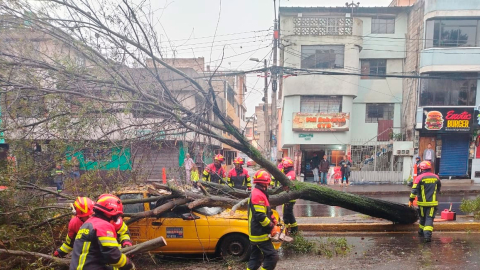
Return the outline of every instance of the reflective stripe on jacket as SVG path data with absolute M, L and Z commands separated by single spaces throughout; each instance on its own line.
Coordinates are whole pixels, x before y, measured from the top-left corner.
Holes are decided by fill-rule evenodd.
M 249 238 L 251 242 L 261 242 L 269 240 L 269 235 L 273 227 L 273 221 L 272 223 L 273 216 L 268 199 L 267 193 L 261 189 L 255 187 L 252 191 L 249 201 L 248 213 L 249 233 Z
M 76 236 L 74 244 L 70 266 L 70 270 L 104 270 L 109 269 L 108 266 L 112 266 L 122 270 L 127 270 L 132 268 L 132 265 L 130 261 L 119 249 L 120 246 L 116 238 L 117 234 L 116 234 L 114 225 L 107 221 L 98 217 L 93 216 L 86 221 L 81 227 Z
M 410 196 L 411 199 L 418 198 L 418 203 L 417 201 L 418 206 L 438 206 L 437 192 L 439 194 L 441 187 L 441 183 L 440 179 L 437 175 L 430 172 L 426 172 L 416 177 L 413 183 L 412 190 Z
M 225 180 L 226 174 L 222 166 L 218 168 L 216 167 L 214 163 L 212 163 L 205 167 L 203 174 L 202 180 L 204 181 L 208 181 L 221 184 L 225 184 L 224 183 L 221 179 Z
M 228 174 L 227 181 L 229 185 L 230 186 L 236 188 L 242 188 L 251 187 L 251 179 L 249 175 L 247 170 L 243 168 L 242 169 L 241 171 L 237 171 L 234 167 Z

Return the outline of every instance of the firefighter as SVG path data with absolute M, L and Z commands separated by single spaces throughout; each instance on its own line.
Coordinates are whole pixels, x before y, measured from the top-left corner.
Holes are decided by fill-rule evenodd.
M 93 216 L 86 221 L 80 228 L 75 238 L 70 266 L 70 270 L 99 270 L 110 269 L 109 266 L 123 270 L 135 269 L 134 265 L 126 255 L 122 254 L 119 248 L 120 246 L 116 238 L 115 224 L 123 213 L 123 207 L 120 199 L 114 195 L 108 194 L 102 194 L 93 207 Z
M 86 220 L 91 217 L 93 213 L 93 209 L 94 203 L 90 198 L 84 197 L 78 197 L 74 203 L 73 206 L 75 210 L 76 214 L 69 222 L 67 235 L 65 241 L 60 248 L 59 248 L 54 252 L 53 256 L 58 257 L 64 257 L 72 251 L 75 238 L 80 228 Z M 127 226 L 120 217 L 115 224 L 115 229 L 117 233 L 118 239 L 122 246 L 123 247 L 132 246 L 132 244 Z
M 283 207 L 283 219 L 285 223 L 290 229 L 290 233 L 293 234 L 297 233 L 298 229 L 297 223 L 294 215 L 293 210 L 296 200 L 290 200 L 289 202 L 284 204 Z M 284 159 L 283 157 L 283 172 L 287 177 L 289 179 L 292 181 L 296 181 L 296 175 L 294 171 L 294 166 L 293 162 L 289 157 L 285 157 Z
M 272 243 L 270 236 L 274 236 L 278 233 L 280 233 L 280 229 L 277 225 L 277 221 L 274 216 L 270 207 L 269 200 L 267 192 L 268 186 L 271 180 L 269 173 L 263 170 L 258 170 L 254 176 L 253 182 L 255 186 L 252 191 L 249 199 L 248 208 L 249 238 L 251 245 L 251 253 L 248 265 L 247 270 L 257 270 L 262 264 L 262 256 L 263 258 L 263 265 L 260 269 L 271 270 L 275 269 L 279 256 Z
M 430 161 L 421 161 L 420 167 L 422 174 L 416 177 L 413 183 L 411 194 L 410 193 L 409 206 L 411 207 L 415 198 L 418 198 L 417 204 L 420 218 L 418 235 L 424 236 L 425 242 L 431 242 L 431 240 L 433 229 L 433 223 L 438 204 L 437 196 L 440 192 L 441 186 L 440 178 L 435 174 L 431 172 L 432 166 Z
M 228 173 L 227 181 L 229 185 L 229 186 L 240 189 L 247 189 L 249 192 L 251 189 L 251 178 L 249 175 L 247 170 L 242 167 L 244 163 L 243 159 L 239 157 L 236 157 L 233 162 L 235 167 Z
M 221 166 L 224 161 L 224 157 L 220 154 L 219 154 L 214 157 L 214 163 L 207 165 L 204 170 L 202 180 L 204 181 L 208 181 L 221 184 L 225 184 L 226 173 L 222 166 Z
M 64 185 L 65 178 L 65 174 L 63 168 L 64 167 L 60 164 L 57 164 L 55 169 L 52 171 L 51 175 L 56 186 L 57 190 L 58 193 L 62 192 Z

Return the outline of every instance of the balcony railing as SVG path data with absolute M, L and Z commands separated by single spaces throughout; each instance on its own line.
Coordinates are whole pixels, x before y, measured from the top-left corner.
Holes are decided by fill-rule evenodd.
M 294 35 L 311 35 L 326 36 L 330 35 L 339 36 L 351 36 L 353 31 L 353 18 L 339 18 L 317 17 L 298 17 L 294 19 Z

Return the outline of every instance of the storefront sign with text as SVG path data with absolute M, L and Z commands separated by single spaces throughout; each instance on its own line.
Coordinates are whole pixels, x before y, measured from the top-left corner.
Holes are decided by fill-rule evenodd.
M 423 122 L 422 126 L 424 131 L 431 132 L 445 133 L 454 132 L 470 132 L 472 127 L 474 115 L 473 117 L 474 112 L 473 108 L 424 108 L 423 115 Z
M 349 113 L 294 113 L 293 116 L 292 130 L 294 131 L 325 132 L 331 131 L 332 132 L 349 131 Z

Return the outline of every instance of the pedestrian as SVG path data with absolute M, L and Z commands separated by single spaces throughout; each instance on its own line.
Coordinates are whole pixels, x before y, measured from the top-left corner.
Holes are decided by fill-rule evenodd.
M 290 200 L 289 202 L 284 204 L 283 207 L 283 219 L 287 227 L 290 228 L 290 233 L 292 234 L 296 234 L 298 230 L 298 226 L 293 211 L 296 200 Z M 284 158 L 283 159 L 283 163 L 284 173 L 287 177 L 289 179 L 292 181 L 296 181 L 296 175 L 294 169 L 294 164 L 290 157 L 286 157 Z
M 327 185 L 327 177 L 330 165 L 330 163 L 327 159 L 327 155 L 324 155 L 322 160 L 321 160 L 319 164 L 320 178 L 320 184 L 323 185 Z
M 277 225 L 278 221 L 276 220 L 270 207 L 269 198 L 267 190 L 271 180 L 270 174 L 264 170 L 260 170 L 255 173 L 253 181 L 255 185 L 249 198 L 248 209 L 249 238 L 251 246 L 251 251 L 250 258 L 248 263 L 247 270 L 256 270 L 262 265 L 261 269 L 270 270 L 275 269 L 279 256 L 273 245 L 270 236 L 274 236 L 278 233 L 280 233 L 280 229 Z M 262 257 L 263 259 L 263 266 L 262 263 Z
M 222 166 L 222 162 L 224 162 L 224 157 L 220 154 L 219 154 L 214 157 L 214 163 L 210 164 L 206 166 L 203 172 L 202 180 L 204 181 L 208 181 L 220 184 L 226 184 L 226 174 L 224 169 Z
M 199 173 L 198 168 L 195 163 L 193 167 L 192 166 L 191 175 L 191 179 L 190 179 L 193 185 L 193 186 L 197 187 L 199 179 Z
M 430 161 L 430 162 L 432 166 L 432 172 L 436 171 L 435 170 L 434 168 L 435 158 L 435 152 L 432 148 L 432 147 L 431 143 L 428 143 L 427 147 L 428 148 L 424 150 L 423 155 L 423 161 Z
M 114 224 L 120 218 L 123 213 L 123 206 L 119 198 L 110 194 L 102 194 L 93 207 L 93 216 L 87 220 L 83 224 L 80 228 L 75 239 L 73 246 L 72 256 L 70 264 L 70 270 L 89 269 L 106 269 L 117 268 L 120 270 L 128 270 L 136 268 L 128 257 L 120 251 Z
M 315 152 L 313 155 L 313 158 L 311 160 L 312 171 L 314 178 L 314 183 L 318 184 L 319 180 L 319 172 L 318 168 L 319 164 L 319 158 Z
M 63 168 L 63 167 L 59 162 L 57 165 L 56 163 L 56 167 L 52 172 L 53 182 L 55 183 L 57 192 L 58 193 L 62 192 L 63 188 L 64 188 L 65 174 Z
M 229 186 L 239 189 L 241 189 L 249 191 L 251 190 L 251 179 L 247 170 L 242 167 L 243 163 L 244 165 L 244 160 L 240 157 L 236 157 L 233 162 L 235 167 L 228 173 L 227 180 Z
M 80 228 L 84 223 L 84 222 L 90 218 L 93 213 L 93 209 L 94 203 L 90 198 L 86 197 L 77 197 L 77 198 L 73 205 L 76 215 L 72 217 L 69 223 L 68 228 L 67 235 L 65 241 L 60 248 L 59 248 L 54 252 L 53 256 L 62 258 L 72 251 L 74 242 L 77 234 Z M 121 243 L 122 247 L 132 246 L 132 244 L 127 225 L 123 221 L 120 217 L 114 225 L 116 230 L 119 242 Z
M 195 165 L 195 163 L 192 158 L 191 159 L 189 152 L 188 154 L 187 152 L 186 157 L 184 160 L 184 164 L 186 175 L 186 183 L 191 185 L 192 184 L 191 177 L 191 171 L 192 169 Z
M 351 164 L 349 160 L 348 161 L 347 156 L 344 156 L 344 158 L 340 163 L 341 176 L 341 180 L 342 186 L 345 186 L 344 180 L 346 182 L 346 186 L 350 185 L 349 184 L 349 180 L 350 168 Z
M 417 198 L 418 211 L 420 217 L 418 235 L 424 237 L 424 242 L 431 242 L 431 240 L 433 229 L 433 223 L 438 204 L 437 194 L 439 194 L 441 190 L 441 182 L 439 176 L 433 173 L 432 172 L 432 166 L 430 161 L 422 161 L 420 164 L 420 169 L 422 170 L 422 174 L 416 177 L 413 183 L 412 190 L 410 195 L 409 204 L 410 208 L 413 204 L 413 201 Z
M 70 175 L 73 180 L 80 178 L 79 163 L 77 157 L 73 156 L 71 159 L 71 171 Z

